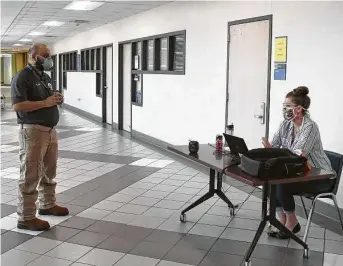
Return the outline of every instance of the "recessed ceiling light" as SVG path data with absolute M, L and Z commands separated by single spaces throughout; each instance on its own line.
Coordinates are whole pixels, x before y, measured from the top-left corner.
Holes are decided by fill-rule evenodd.
M 15 43 L 17 44 L 13 44 L 13 46 L 23 46 L 23 44 Z
M 63 8 L 69 10 L 87 11 L 93 10 L 104 4 L 104 2 L 90 1 L 74 1 L 67 6 Z
M 46 34 L 42 32 L 31 32 L 29 33 L 28 34 L 28 35 L 33 36 L 38 36 Z
M 31 39 L 23 38 L 18 41 L 22 42 L 30 42 L 34 41 Z
M 55 21 L 46 21 L 41 25 L 51 27 L 58 27 L 63 25 L 64 23 L 65 25 L 65 22 Z

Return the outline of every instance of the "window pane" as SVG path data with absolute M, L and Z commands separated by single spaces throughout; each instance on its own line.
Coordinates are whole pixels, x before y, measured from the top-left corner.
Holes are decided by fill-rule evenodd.
M 141 90 L 142 85 L 141 78 L 142 78 L 140 74 L 139 77 L 139 81 L 136 82 L 136 100 L 135 102 L 139 104 L 142 104 L 142 88 Z
M 70 53 L 70 70 L 74 70 L 74 53 Z
M 79 56 L 77 52 L 75 52 L 73 58 L 74 69 L 72 70 L 78 70 L 77 67 L 78 69 L 77 65 L 78 67 L 78 61 L 77 63 L 78 59 L 78 55 Z
M 100 68 L 101 62 L 101 57 L 100 48 L 97 48 L 96 53 L 96 70 L 101 70 L 101 66 Z
M 96 73 L 96 94 L 97 96 L 101 96 L 102 94 L 102 77 L 101 73 Z
M 66 70 L 70 70 L 70 58 L 69 60 L 70 54 L 66 54 Z
M 138 68 L 140 71 L 141 67 L 141 56 L 142 52 L 141 54 L 142 48 L 142 42 L 137 42 L 136 45 L 136 54 L 134 55 L 138 56 Z
M 81 53 L 81 70 L 85 70 L 85 53 L 83 50 Z
M 90 69 L 89 66 L 90 53 L 89 52 L 91 51 L 87 50 L 86 51 L 85 53 L 86 57 L 85 55 L 86 64 L 86 68 L 84 69 L 89 70 Z
M 62 61 L 63 59 L 63 70 L 66 70 L 67 68 L 66 61 L 67 63 L 66 59 L 66 55 L 64 53 L 63 57 Z
M 95 70 L 95 51 L 93 48 L 91 51 L 91 63 L 90 70 Z
M 148 43 L 148 49 L 147 66 L 147 70 L 153 71 L 154 69 L 154 40 L 149 40 Z
M 66 88 L 67 86 L 67 73 L 65 70 L 63 73 L 63 88 Z
M 160 44 L 161 48 L 160 57 L 161 66 L 161 70 L 168 70 L 168 39 L 166 38 L 162 38 Z
M 180 36 L 175 36 L 174 51 L 173 70 L 178 71 L 184 71 L 184 56 L 185 36 L 183 35 L 178 35 Z

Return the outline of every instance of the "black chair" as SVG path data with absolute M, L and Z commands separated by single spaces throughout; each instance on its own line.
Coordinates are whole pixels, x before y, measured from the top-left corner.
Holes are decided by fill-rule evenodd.
M 337 210 L 342 229 L 343 231 L 343 223 L 340 211 L 337 203 L 336 194 L 338 189 L 343 166 L 343 155 L 333 152 L 329 151 L 325 151 L 325 152 L 329 159 L 332 167 L 336 174 L 337 175 L 335 179 L 332 179 L 332 186 L 326 191 L 319 193 L 312 193 L 314 194 L 307 193 L 300 196 L 306 217 L 307 217 L 307 223 L 304 235 L 303 241 L 306 242 L 311 222 L 312 217 L 314 212 L 316 201 L 320 198 L 327 198 L 332 199 Z M 311 207 L 309 214 L 308 214 L 303 200 L 303 196 L 313 201 Z

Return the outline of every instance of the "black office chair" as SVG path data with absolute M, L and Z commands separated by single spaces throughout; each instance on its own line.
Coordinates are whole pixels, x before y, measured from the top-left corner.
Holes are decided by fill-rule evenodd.
M 325 152 L 329 159 L 331 163 L 332 168 L 337 174 L 336 178 L 332 180 L 332 185 L 328 191 L 319 193 L 312 193 L 314 194 L 307 193 L 300 196 L 306 217 L 307 217 L 307 222 L 305 231 L 303 241 L 306 242 L 311 222 L 312 217 L 314 212 L 316 201 L 320 198 L 328 198 L 332 199 L 337 210 L 343 232 L 343 223 L 340 211 L 337 203 L 336 194 L 338 189 L 343 166 L 343 155 L 333 152 L 329 151 L 325 151 Z M 311 207 L 309 214 L 308 214 L 303 200 L 303 196 L 313 201 Z

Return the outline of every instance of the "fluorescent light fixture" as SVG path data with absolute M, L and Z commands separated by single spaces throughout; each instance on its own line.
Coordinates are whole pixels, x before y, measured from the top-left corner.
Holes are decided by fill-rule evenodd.
M 63 8 L 69 10 L 87 11 L 93 10 L 104 4 L 104 2 L 90 1 L 74 1 L 67 6 Z
M 33 36 L 40 36 L 46 34 L 42 32 L 31 32 L 29 33 L 28 34 L 28 35 Z
M 46 21 L 41 25 L 49 27 L 58 27 L 63 25 L 64 23 L 65 25 L 65 22 L 55 21 Z
M 17 44 L 13 44 L 13 46 L 23 46 L 23 44 L 15 43 Z
M 23 38 L 18 41 L 22 42 L 30 42 L 34 41 L 31 39 Z

